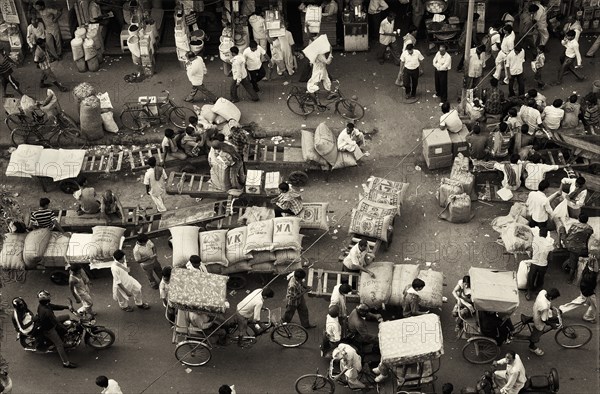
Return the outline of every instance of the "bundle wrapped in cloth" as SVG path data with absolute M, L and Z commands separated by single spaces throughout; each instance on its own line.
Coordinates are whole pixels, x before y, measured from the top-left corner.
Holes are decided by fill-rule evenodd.
M 172 272 L 169 288 L 169 301 L 179 309 L 187 311 L 217 313 L 224 313 L 228 306 L 226 295 L 227 276 L 205 273 L 198 270 L 189 270 L 182 268 L 174 268 Z
M 403 319 L 384 322 L 379 325 L 379 342 L 381 354 L 381 361 L 389 366 L 408 364 L 439 358 L 444 353 L 443 346 L 442 326 L 439 316 L 432 314 L 425 314 L 427 315 L 416 316 Z

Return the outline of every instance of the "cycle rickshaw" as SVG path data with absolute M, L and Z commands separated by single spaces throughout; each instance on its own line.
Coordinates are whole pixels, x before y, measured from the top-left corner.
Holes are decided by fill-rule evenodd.
M 500 347 L 509 335 L 513 341 L 528 341 L 533 329 L 533 317 L 521 313 L 519 320 L 513 324 L 509 318 L 519 305 L 519 297 L 516 280 L 516 274 L 512 271 L 499 271 L 490 269 L 471 267 L 469 273 L 471 280 L 471 298 L 475 311 L 472 317 L 464 318 L 459 314 L 462 324 L 458 334 L 460 338 L 467 339 L 467 343 L 463 346 L 462 353 L 465 359 L 474 364 L 488 364 L 495 360 L 500 354 Z M 546 327 L 543 334 L 555 330 L 554 340 L 563 348 L 572 349 L 582 347 L 592 339 L 592 330 L 583 324 L 576 324 L 564 325 L 561 314 L 557 308 L 553 308 L 553 314 Z M 490 322 L 497 322 L 495 338 L 490 331 Z M 503 336 L 501 330 L 506 330 Z
M 381 382 L 376 384 L 370 369 L 373 365 L 365 363 L 357 379 L 366 384 L 368 389 L 377 387 L 377 391 L 384 387 L 385 391 L 400 394 L 408 391 L 421 390 L 428 387 L 435 391 L 434 386 L 441 363 L 440 359 L 443 353 L 443 341 L 440 317 L 434 314 L 427 314 L 379 323 L 379 344 L 381 357 L 378 369 L 387 377 Z M 304 375 L 298 378 L 295 383 L 296 392 L 300 394 L 321 393 L 335 393 L 335 378 L 340 371 L 335 359 L 331 360 L 327 376 L 317 373 Z M 341 384 L 347 387 L 347 382 L 342 379 Z
M 245 334 L 240 336 L 234 319 L 226 319 L 225 313 L 229 306 L 226 296 L 226 285 L 229 278 L 223 275 L 211 274 L 183 268 L 174 268 L 171 277 L 168 296 L 169 304 L 166 311 L 167 320 L 172 324 L 173 333 L 172 342 L 176 344 L 175 355 L 178 361 L 187 366 L 197 367 L 207 364 L 212 356 L 213 342 L 211 338 L 215 339 L 218 346 L 235 345 L 244 348 L 249 347 L 255 344 L 259 336 L 269 333 L 272 341 L 285 348 L 293 348 L 301 346 L 308 340 L 308 332 L 301 326 L 294 323 L 282 323 L 281 318 L 281 307 L 272 311 L 266 307 L 262 309 L 261 322 L 253 326 L 249 325 Z

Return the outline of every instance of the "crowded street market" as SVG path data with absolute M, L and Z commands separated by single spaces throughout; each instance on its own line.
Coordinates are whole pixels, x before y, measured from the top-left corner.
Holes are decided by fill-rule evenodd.
M 595 56 L 600 44 L 600 0 L 0 0 L 0 75 L 2 82 L 0 221 L 0 393 L 295 393 L 374 392 L 390 394 L 584 394 L 600 392 L 598 302 L 600 253 L 600 71 Z

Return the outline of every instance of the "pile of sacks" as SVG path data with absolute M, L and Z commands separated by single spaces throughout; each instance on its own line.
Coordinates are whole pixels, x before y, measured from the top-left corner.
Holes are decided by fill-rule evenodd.
M 83 137 L 88 140 L 92 141 L 100 139 L 104 136 L 103 127 L 107 132 L 117 133 L 119 130 L 114 120 L 113 108 L 108 93 L 98 93 L 96 89 L 88 83 L 84 82 L 76 86 L 73 90 L 73 94 L 79 105 L 80 123 L 80 127 Z
M 320 203 L 316 203 L 304 202 L 302 209 L 297 216 L 301 220 L 300 225 L 300 229 L 311 229 L 329 231 L 329 224 L 327 215 L 329 206 L 328 202 Z M 247 225 L 254 222 L 275 218 L 274 209 L 263 206 L 248 206 L 238 220 L 238 225 Z
M 359 196 L 359 202 L 357 207 L 352 210 L 349 233 L 374 238 L 390 243 L 392 235 L 394 221 L 396 216 L 400 216 L 405 194 L 409 184 L 400 182 L 393 181 L 383 178 L 373 176 L 368 179 L 366 184 L 363 184 L 363 191 Z
M 416 278 L 422 279 L 425 283 L 425 287 L 419 293 L 421 307 L 431 309 L 442 308 L 443 299 L 443 273 L 429 269 L 425 270 L 421 270 L 417 264 L 395 264 L 392 262 L 375 262 L 369 265 L 369 270 L 375 274 L 375 278 L 371 278 L 369 274 L 362 272 L 360 279 L 360 286 L 359 290 L 360 302 L 369 306 L 370 308 L 381 309 L 383 305 L 397 306 L 398 307 L 403 305 L 405 292 L 411 285 L 413 280 Z
M 201 124 L 204 129 L 211 129 L 211 128 L 223 126 L 223 132 L 227 138 L 231 125 L 238 125 L 241 118 L 241 112 L 233 102 L 221 97 L 213 104 L 206 104 L 201 107 L 194 105 L 193 108 L 197 115 L 199 124 Z
M 231 274 L 240 272 L 283 273 L 289 272 L 302 267 L 301 258 L 301 251 L 302 235 L 300 235 L 300 217 L 281 217 L 267 220 L 252 222 L 247 225 L 229 230 L 219 230 L 199 232 L 199 228 L 194 226 L 179 226 L 170 229 L 172 237 L 173 257 L 173 267 L 184 267 L 191 255 L 198 255 L 211 273 L 222 274 Z
M 16 270 L 33 269 L 49 267 L 64 267 L 69 263 L 83 263 L 99 261 L 110 261 L 115 250 L 121 247 L 123 240 L 124 228 L 109 226 L 94 226 L 92 234 L 66 233 L 54 232 L 47 228 L 38 229 L 25 233 L 7 233 L 4 238 L 3 247 L 0 253 L 0 268 L 8 270 Z
M 323 170 L 336 169 L 353 166 L 358 166 L 353 153 L 342 151 L 338 151 L 337 146 L 337 138 L 325 123 L 320 123 L 314 132 L 307 130 L 301 130 L 301 142 L 303 159 L 305 162 L 314 163 L 320 166 Z
M 471 202 L 477 199 L 475 188 L 475 177 L 469 170 L 469 159 L 459 153 L 454 160 L 450 178 L 442 178 L 437 197 L 440 207 L 445 208 L 437 217 L 455 223 L 468 223 L 474 216 L 471 212 Z

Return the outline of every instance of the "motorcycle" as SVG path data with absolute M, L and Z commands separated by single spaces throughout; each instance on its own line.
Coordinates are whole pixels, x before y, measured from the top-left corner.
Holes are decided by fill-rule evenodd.
M 67 330 L 62 338 L 65 350 L 72 349 L 80 345 L 82 338 L 85 344 L 95 349 L 105 349 L 110 347 L 114 342 L 116 337 L 113 331 L 103 326 L 96 325 L 96 319 L 85 311 L 76 311 L 73 307 L 72 301 L 69 298 L 70 311 L 75 317 L 62 323 Z M 50 341 L 44 340 L 44 343 L 39 343 L 40 338 L 32 334 L 28 335 L 18 332 L 17 339 L 25 350 L 38 353 L 46 353 L 55 352 L 55 348 Z
M 551 368 L 547 375 L 536 375 L 528 377 L 523 388 L 519 392 L 519 394 L 556 394 L 559 390 L 559 377 L 558 372 L 555 368 Z M 461 392 L 461 394 L 476 394 L 495 393 L 499 392 L 499 389 L 494 387 L 492 376 L 493 376 L 493 372 L 487 370 L 478 381 L 476 388 L 470 387 L 464 388 Z

